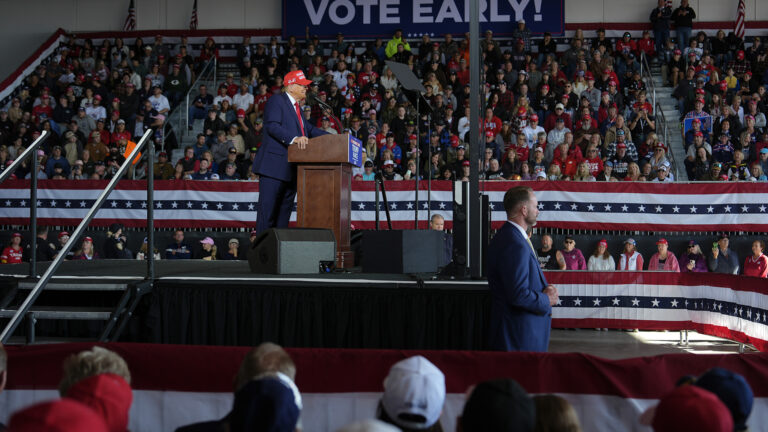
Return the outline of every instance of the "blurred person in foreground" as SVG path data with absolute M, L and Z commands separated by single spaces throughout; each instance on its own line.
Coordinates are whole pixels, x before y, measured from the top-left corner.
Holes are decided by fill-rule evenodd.
M 534 401 L 522 387 L 515 381 L 511 379 L 497 379 L 479 383 L 472 389 L 468 399 L 465 404 L 461 415 L 457 420 L 457 432 L 477 432 L 500 431 L 534 432 L 536 423 L 536 405 Z
M 443 430 L 439 420 L 445 400 L 446 392 L 444 375 L 435 365 L 422 356 L 415 356 L 399 361 L 393 365 L 384 381 L 384 392 L 378 407 L 377 419 L 398 427 L 404 432 L 421 431 L 441 432 Z
M 62 380 L 59 385 L 59 392 L 62 397 L 75 400 L 91 408 L 103 418 L 110 432 L 127 432 L 130 408 L 132 403 L 132 391 L 130 385 L 131 375 L 125 360 L 115 352 L 96 346 L 90 350 L 86 350 L 72 355 L 65 360 L 63 366 L 64 371 Z
M 542 394 L 533 397 L 536 409 L 536 425 L 535 432 L 581 432 L 581 428 L 578 416 L 572 405 L 565 399 L 559 396 L 551 394 Z
M 235 398 L 233 408 L 223 419 L 196 423 L 177 428 L 176 432 L 193 432 L 236 431 L 241 429 L 235 428 L 235 419 L 242 417 L 243 411 L 247 411 L 248 405 L 245 401 L 252 397 L 255 402 L 259 398 L 269 401 L 271 397 L 257 396 L 260 392 L 265 392 L 264 387 L 268 387 L 276 395 L 288 393 L 277 384 L 273 382 L 248 387 L 251 382 L 262 377 L 267 377 L 271 380 L 277 379 L 281 385 L 289 388 L 293 393 L 296 370 L 294 362 L 285 350 L 277 344 L 265 342 L 249 351 L 241 363 L 233 383 Z M 300 395 L 299 402 L 288 403 L 286 407 L 282 407 L 275 415 L 284 417 L 286 421 L 281 420 L 281 424 L 290 424 L 294 411 L 294 406 L 298 406 L 300 412 Z M 250 429 L 248 430 L 281 431 L 291 432 L 298 426 L 298 413 L 291 429 L 283 428 L 267 428 L 265 424 L 263 429 Z M 276 396 L 272 396 L 271 400 L 276 400 Z M 299 394 L 297 388 L 295 394 Z

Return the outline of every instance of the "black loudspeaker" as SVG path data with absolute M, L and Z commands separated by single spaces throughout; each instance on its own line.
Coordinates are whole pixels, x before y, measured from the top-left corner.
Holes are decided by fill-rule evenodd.
M 367 273 L 393 273 L 397 274 L 436 273 L 442 260 L 444 244 L 443 232 L 432 230 L 393 230 L 389 231 L 364 231 L 362 239 L 362 272 Z
M 268 274 L 314 274 L 331 271 L 335 263 L 336 247 L 335 239 L 332 231 L 327 229 L 301 228 L 272 228 L 260 234 L 249 249 L 248 254 L 249 265 L 253 273 Z
M 480 271 L 482 276 L 487 274 L 486 261 L 486 253 L 489 242 L 490 226 L 490 216 L 489 197 L 485 194 L 480 193 L 480 221 L 471 221 L 469 213 L 469 182 L 454 182 L 453 195 L 453 260 L 450 266 L 446 269 L 445 274 L 460 278 L 466 277 L 469 273 L 470 267 L 468 256 L 471 238 L 470 234 L 473 226 L 480 226 L 479 249 L 481 266 Z

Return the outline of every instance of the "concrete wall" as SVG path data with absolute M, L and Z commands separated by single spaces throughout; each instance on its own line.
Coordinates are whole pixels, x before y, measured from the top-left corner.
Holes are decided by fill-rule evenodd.
M 126 16 L 129 0 L 0 0 L 0 50 L 3 60 L 0 64 L 0 78 L 4 78 L 11 72 L 59 27 L 75 32 L 121 30 Z M 282 0 L 198 0 L 199 29 L 250 28 L 281 29 Z M 565 5 L 566 23 L 592 23 L 599 22 L 612 23 L 645 22 L 657 0 L 566 0 Z M 139 30 L 163 29 L 187 29 L 194 0 L 135 0 Z M 696 11 L 700 21 L 727 21 L 735 19 L 737 0 L 690 0 L 691 5 Z M 768 20 L 768 0 L 746 0 L 748 20 Z

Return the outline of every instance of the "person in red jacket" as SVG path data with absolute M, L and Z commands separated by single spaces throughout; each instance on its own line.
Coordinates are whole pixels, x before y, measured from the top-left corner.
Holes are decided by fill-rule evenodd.
M 752 249 L 753 255 L 746 258 L 743 269 L 743 274 L 746 276 L 751 276 L 763 278 L 768 277 L 768 258 L 763 253 L 765 246 L 764 240 L 755 240 L 752 244 Z
M 0 254 L 0 264 L 17 264 L 22 263 L 23 251 L 22 247 L 20 246 L 22 238 L 22 235 L 17 232 L 12 234 L 12 237 L 9 246 L 3 249 L 2 254 Z

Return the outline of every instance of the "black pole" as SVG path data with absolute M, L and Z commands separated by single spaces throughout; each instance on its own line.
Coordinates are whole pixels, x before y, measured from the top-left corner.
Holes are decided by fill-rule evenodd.
M 32 162 L 30 197 L 30 225 L 31 243 L 29 276 L 32 278 L 36 278 L 37 256 L 36 257 L 37 245 L 37 193 L 38 183 L 37 176 L 39 167 L 38 166 L 37 152 L 34 154 L 30 155 Z
M 374 178 L 375 188 L 375 230 L 380 230 L 380 199 L 379 194 L 380 192 L 379 175 L 380 174 L 376 173 Z
M 147 143 L 147 162 L 148 166 L 147 173 L 147 252 L 145 258 L 147 261 L 147 274 L 146 279 L 150 281 L 154 280 L 155 275 L 154 248 L 154 164 L 154 157 L 155 151 L 154 142 Z
M 470 266 L 470 274 L 472 278 L 481 278 L 481 250 L 480 246 L 481 218 L 479 194 L 479 181 L 478 162 L 480 158 L 480 153 L 478 136 L 480 115 L 479 111 L 480 101 L 480 74 L 482 70 L 479 42 L 479 0 L 470 0 L 470 24 L 469 28 L 470 38 L 470 131 L 470 174 L 469 196 L 466 204 L 469 217 L 468 229 L 470 234 L 470 242 L 468 246 L 468 255 Z
M 419 184 L 420 162 L 420 145 L 417 138 L 416 162 L 416 166 L 415 179 L 416 179 L 415 186 L 414 225 L 414 229 L 418 229 L 419 211 Z M 420 111 L 420 103 L 421 97 L 417 97 L 417 116 Z M 420 126 L 417 121 L 416 128 L 416 136 L 419 137 L 419 132 Z

